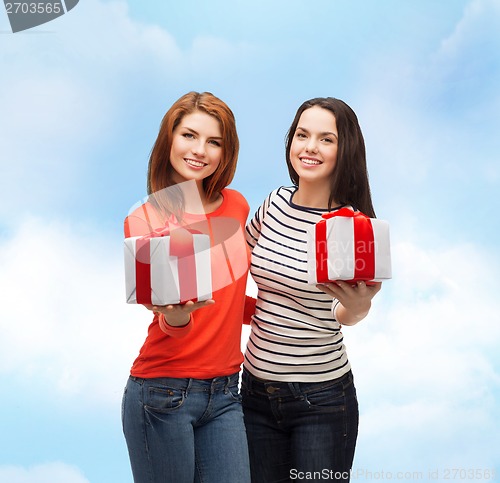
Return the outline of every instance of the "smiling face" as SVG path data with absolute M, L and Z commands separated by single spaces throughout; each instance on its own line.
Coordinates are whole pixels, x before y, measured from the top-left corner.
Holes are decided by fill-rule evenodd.
M 314 106 L 302 112 L 293 136 L 290 149 L 290 161 L 299 178 L 299 184 L 312 183 L 320 189 L 329 190 L 331 176 L 336 166 L 338 145 L 338 135 L 335 116 L 329 111 L 318 106 Z
M 222 154 L 222 137 L 220 125 L 216 118 L 201 111 L 196 111 L 184 116 L 178 126 L 174 129 L 170 154 L 170 163 L 175 172 L 173 180 L 177 183 L 194 179 L 201 187 L 203 180 L 215 172 L 221 160 Z

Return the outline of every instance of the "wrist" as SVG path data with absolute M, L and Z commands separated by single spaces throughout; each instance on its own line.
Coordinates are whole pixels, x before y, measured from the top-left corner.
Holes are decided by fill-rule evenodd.
M 335 317 L 338 322 L 342 325 L 355 325 L 366 317 L 369 313 L 369 309 L 361 311 L 353 311 L 342 306 L 342 304 L 338 304 L 338 305 L 335 309 Z
M 171 337 L 177 338 L 181 338 L 186 336 L 192 331 L 193 324 L 190 318 L 187 324 L 179 326 L 173 326 L 168 324 L 163 314 L 160 313 L 158 317 L 158 323 L 161 331 Z
M 179 328 L 186 326 L 190 322 L 191 318 L 191 314 L 173 314 L 168 317 L 164 314 L 160 312 L 160 321 L 167 325 L 168 327 Z

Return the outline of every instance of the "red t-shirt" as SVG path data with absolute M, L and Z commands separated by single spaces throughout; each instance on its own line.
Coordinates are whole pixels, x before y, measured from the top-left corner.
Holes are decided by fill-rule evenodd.
M 249 250 L 245 242 L 244 229 L 249 210 L 248 203 L 239 192 L 226 188 L 222 192 L 223 200 L 222 205 L 213 212 L 206 215 L 197 215 L 185 214 L 183 222 L 199 231 L 210 235 L 213 297 L 215 304 L 194 311 L 188 324 L 180 328 L 170 327 L 167 334 L 159 328 L 158 316 L 154 316 L 145 341 L 131 369 L 131 375 L 146 378 L 164 377 L 205 379 L 232 374 L 239 371 L 243 358 L 241 351 L 241 329 L 244 317 L 248 319 L 255 307 L 255 300 L 245 296 L 246 285 L 249 263 Z M 149 202 L 142 205 L 125 219 L 125 237 L 144 235 L 164 226 L 155 209 Z

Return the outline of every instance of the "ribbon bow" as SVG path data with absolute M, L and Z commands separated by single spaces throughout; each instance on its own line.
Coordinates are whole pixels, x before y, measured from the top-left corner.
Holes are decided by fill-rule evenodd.
M 339 216 L 348 217 L 359 217 L 359 216 L 363 217 L 368 218 L 366 215 L 359 211 L 355 211 L 350 208 L 346 207 L 343 207 L 338 210 L 321 215 L 324 220 L 329 219 L 333 217 Z

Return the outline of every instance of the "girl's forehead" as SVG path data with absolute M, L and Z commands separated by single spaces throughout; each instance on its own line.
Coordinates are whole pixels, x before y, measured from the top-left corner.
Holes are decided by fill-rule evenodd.
M 215 117 L 208 114 L 202 111 L 194 111 L 194 112 L 184 115 L 179 124 L 179 127 L 188 128 L 198 131 L 198 130 L 211 131 L 216 131 L 220 135 L 221 130 L 219 121 Z
M 329 131 L 336 132 L 336 121 L 335 117 L 333 113 L 327 109 L 322 108 L 318 106 L 313 106 L 313 107 L 306 109 L 300 116 L 297 128 L 304 127 L 318 129 L 322 131 Z

